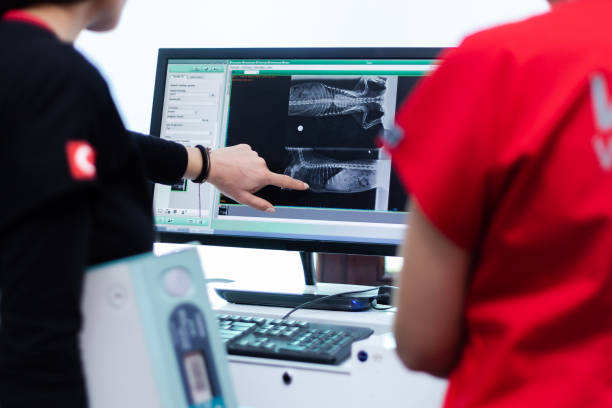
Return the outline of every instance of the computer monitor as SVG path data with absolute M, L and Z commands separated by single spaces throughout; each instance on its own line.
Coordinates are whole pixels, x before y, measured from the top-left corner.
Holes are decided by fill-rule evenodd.
M 307 182 L 311 189 L 305 192 L 266 187 L 258 193 L 277 207 L 274 214 L 258 211 L 240 204 L 221 194 L 210 184 L 197 185 L 186 179 L 172 186 L 155 185 L 154 201 L 155 223 L 162 242 L 181 243 L 195 241 L 208 244 L 315 252 L 379 255 L 393 255 L 404 234 L 407 197 L 386 153 L 377 146 L 376 137 L 393 128 L 396 112 L 419 79 L 436 68 L 440 48 L 358 48 L 330 49 L 301 48 L 297 49 L 161 49 L 159 55 L 150 134 L 189 145 L 200 145 L 215 148 L 247 143 L 264 158 L 272 171 L 289 175 Z

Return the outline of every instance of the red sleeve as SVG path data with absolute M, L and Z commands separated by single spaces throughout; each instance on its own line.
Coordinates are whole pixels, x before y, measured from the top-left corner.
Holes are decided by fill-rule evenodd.
M 510 61 L 507 54 L 479 42 L 466 40 L 460 47 L 447 53 L 442 63 L 435 73 L 421 82 L 398 114 L 397 121 L 402 138 L 396 147 L 387 147 L 391 154 L 394 166 L 408 191 L 418 203 L 430 221 L 449 239 L 469 252 L 475 248 L 485 225 L 491 199 L 487 186 L 488 178 L 494 166 L 503 130 L 499 117 L 503 107 Z

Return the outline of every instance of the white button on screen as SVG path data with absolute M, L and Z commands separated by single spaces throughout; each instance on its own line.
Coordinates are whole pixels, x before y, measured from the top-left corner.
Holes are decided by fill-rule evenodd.
M 192 284 L 191 277 L 188 271 L 182 268 L 172 268 L 165 273 L 164 278 L 164 282 L 165 288 L 168 294 L 175 297 L 182 297 L 188 294 L 191 288 Z

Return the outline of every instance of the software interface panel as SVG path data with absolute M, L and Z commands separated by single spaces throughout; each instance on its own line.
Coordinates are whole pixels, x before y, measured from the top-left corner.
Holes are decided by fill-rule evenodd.
M 276 214 L 260 212 L 240 204 L 221 194 L 210 184 L 198 185 L 186 180 L 172 186 L 156 185 L 155 198 L 156 225 L 159 230 L 198 233 L 398 244 L 403 235 L 407 197 L 384 151 L 377 147 L 376 138 L 393 127 L 397 110 L 420 78 L 434 70 L 437 60 L 170 60 L 168 64 L 162 120 L 161 137 L 190 146 L 199 145 L 215 148 L 246 143 L 263 157 L 272 171 L 299 179 L 311 185 L 309 191 L 293 191 L 268 186 L 257 194 L 276 205 Z

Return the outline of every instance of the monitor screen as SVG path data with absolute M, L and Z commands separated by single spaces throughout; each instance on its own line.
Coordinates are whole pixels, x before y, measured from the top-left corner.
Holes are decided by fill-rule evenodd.
M 325 56 L 315 57 L 316 50 L 306 57 L 287 50 L 275 50 L 276 55 L 266 55 L 262 49 L 258 58 L 221 55 L 215 58 L 213 50 L 192 50 L 181 55 L 180 49 L 160 52 L 152 129 L 152 134 L 190 146 L 200 144 L 212 149 L 246 143 L 265 159 L 271 171 L 291 176 L 309 184 L 309 191 L 296 191 L 267 187 L 256 193 L 275 205 L 275 214 L 258 211 L 241 204 L 222 194 L 210 184 L 197 184 L 184 180 L 172 186 L 156 185 L 154 195 L 155 224 L 164 241 L 182 242 L 196 240 L 203 242 L 326 252 L 347 252 L 371 254 L 392 254 L 404 235 L 407 197 L 387 155 L 377 146 L 376 137 L 393 128 L 396 112 L 419 79 L 434 70 L 439 49 L 393 49 L 388 57 L 377 48 L 377 57 L 367 57 L 373 50 L 328 51 Z

